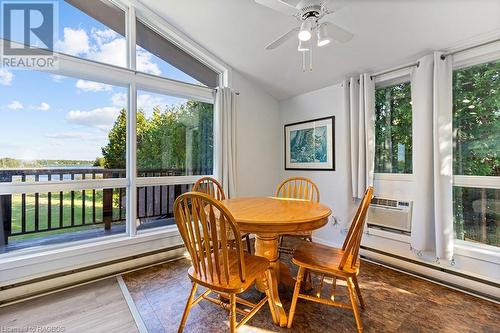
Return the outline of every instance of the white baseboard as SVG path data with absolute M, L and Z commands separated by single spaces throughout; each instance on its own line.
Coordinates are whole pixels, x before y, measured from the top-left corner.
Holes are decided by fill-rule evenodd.
M 360 249 L 360 255 L 369 260 L 377 263 L 382 264 L 386 267 L 435 283 L 489 300 L 497 303 L 500 298 L 500 288 L 474 280 L 473 275 L 469 278 L 465 277 L 466 273 L 459 275 L 446 272 L 437 268 L 433 268 L 379 253 L 364 249 Z M 343 244 L 335 244 L 329 241 L 317 237 L 313 237 L 313 241 L 333 247 L 339 247 Z

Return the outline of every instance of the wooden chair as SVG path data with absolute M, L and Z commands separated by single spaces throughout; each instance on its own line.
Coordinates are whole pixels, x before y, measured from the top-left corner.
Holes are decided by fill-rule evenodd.
M 307 200 L 315 202 L 319 202 L 320 198 L 319 190 L 316 184 L 310 179 L 303 177 L 292 177 L 283 181 L 278 187 L 275 196 L 283 198 L 289 198 Z M 303 239 L 312 242 L 312 231 L 306 231 L 304 232 L 296 232 L 283 235 L 280 237 L 279 248 L 279 253 L 284 253 L 293 254 L 293 249 L 284 247 L 282 246 L 284 237 L 293 237 Z
M 295 252 L 292 262 L 299 267 L 298 273 L 288 320 L 288 328 L 291 328 L 297 303 L 298 298 L 316 302 L 328 305 L 351 309 L 354 314 L 358 332 L 363 332 L 362 324 L 356 299 L 356 294 L 359 301 L 359 305 L 364 309 L 364 303 L 357 280 L 360 266 L 359 251 L 363 230 L 369 205 L 373 196 L 373 187 L 369 187 L 366 191 L 352 222 L 345 240 L 341 249 L 334 248 L 315 243 L 305 242 Z M 321 275 L 321 280 L 316 292 L 316 296 L 313 296 L 300 293 L 301 282 L 306 271 L 316 273 Z M 351 304 L 342 303 L 335 300 L 336 278 L 346 280 L 347 286 L 349 293 Z M 321 298 L 321 291 L 325 275 L 333 278 L 330 299 Z
M 276 323 L 277 319 L 271 293 L 268 287 L 271 282 L 270 263 L 266 258 L 255 256 L 243 251 L 241 239 L 234 236 L 240 233 L 232 215 L 223 204 L 204 193 L 196 192 L 189 192 L 179 196 L 174 203 L 174 214 L 176 223 L 185 245 L 191 257 L 192 267 L 187 271 L 192 283 L 192 288 L 177 332 L 183 332 L 191 307 L 203 299 L 210 301 L 230 311 L 230 332 L 235 332 L 237 328 L 243 325 L 267 302 L 270 308 L 273 321 Z M 236 296 L 251 287 L 257 278 L 263 279 L 266 295 L 257 305 Z M 208 288 L 201 295 L 195 298 L 195 295 L 198 285 Z M 213 292 L 230 301 L 226 302 L 209 296 Z M 243 315 L 242 321 L 236 323 L 236 313 Z M 234 242 L 229 242 L 227 234 L 233 234 Z M 237 303 L 248 308 L 244 310 L 236 306 Z
M 197 180 L 193 186 L 192 191 L 205 193 L 211 197 L 217 200 L 221 201 L 226 199 L 226 197 L 221 184 L 215 179 L 207 176 L 208 177 L 203 177 Z M 242 233 L 241 236 L 242 239 L 245 239 L 248 253 L 252 253 L 250 237 L 250 233 Z

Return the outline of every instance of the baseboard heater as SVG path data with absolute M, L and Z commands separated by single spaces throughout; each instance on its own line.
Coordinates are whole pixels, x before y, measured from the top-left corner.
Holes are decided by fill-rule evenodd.
M 361 246 L 361 249 L 379 254 L 424 267 L 473 281 L 497 288 L 500 288 L 500 284 L 487 280 L 472 276 L 462 273 L 447 269 L 442 267 L 438 267 L 415 260 L 365 246 Z M 482 293 L 471 289 L 442 280 L 427 276 L 427 275 L 403 268 L 361 255 L 362 258 L 403 272 L 445 285 L 461 291 L 481 297 L 495 302 L 500 303 L 500 298 L 487 294 Z

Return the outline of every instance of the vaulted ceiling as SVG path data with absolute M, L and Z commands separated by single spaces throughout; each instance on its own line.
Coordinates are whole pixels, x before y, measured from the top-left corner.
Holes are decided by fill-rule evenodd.
M 375 71 L 406 63 L 431 50 L 448 48 L 467 41 L 480 35 L 500 33 L 500 1 L 496 0 L 349 0 L 344 8 L 326 18 L 355 34 L 354 39 L 346 44 L 336 43 L 314 51 L 314 67 L 312 72 L 303 72 L 296 39 L 290 40 L 277 49 L 270 51 L 264 50 L 265 45 L 298 24 L 295 18 L 286 16 L 256 3 L 252 0 L 200 0 L 178 1 L 143 0 L 141 1 L 173 25 L 235 69 L 246 75 L 279 100 L 339 82 L 347 75 L 367 71 Z

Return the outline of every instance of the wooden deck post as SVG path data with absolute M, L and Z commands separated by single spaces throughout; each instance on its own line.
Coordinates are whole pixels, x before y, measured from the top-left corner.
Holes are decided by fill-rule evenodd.
M 103 220 L 105 228 L 105 230 L 110 230 L 113 217 L 113 189 L 104 189 L 103 192 Z
M 1 195 L 0 198 L 0 240 L 1 244 L 6 245 L 8 244 L 8 238 L 11 234 L 12 212 L 12 195 Z

